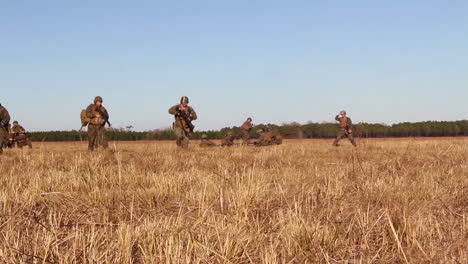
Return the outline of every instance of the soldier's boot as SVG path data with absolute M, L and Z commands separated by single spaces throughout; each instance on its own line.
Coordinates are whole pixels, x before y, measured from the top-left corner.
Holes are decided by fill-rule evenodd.
M 189 138 L 186 136 L 185 136 L 181 138 L 181 147 L 185 149 L 187 149 L 189 145 Z
M 108 143 L 107 140 L 104 139 L 102 143 L 101 141 L 101 147 L 104 149 L 108 149 L 109 145 L 108 147 Z
M 347 136 L 351 143 L 354 147 L 357 147 L 357 145 L 354 138 L 353 134 L 348 134 Z

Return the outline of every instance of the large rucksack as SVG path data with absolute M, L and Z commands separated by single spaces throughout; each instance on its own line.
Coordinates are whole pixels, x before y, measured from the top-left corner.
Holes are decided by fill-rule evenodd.
M 90 122 L 91 120 L 87 115 L 86 110 L 83 109 L 80 114 L 81 122 L 82 127 L 83 127 L 87 126 Z

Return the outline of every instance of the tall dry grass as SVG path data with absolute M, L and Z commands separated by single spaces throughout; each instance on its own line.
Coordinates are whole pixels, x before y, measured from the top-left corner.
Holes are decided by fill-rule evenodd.
M 85 144 L 67 143 L 38 143 L 33 150 L 8 150 L 0 159 L 0 263 L 468 263 L 468 139 L 449 139 L 361 140 L 357 151 L 348 145 L 336 149 L 331 147 L 331 141 L 290 141 L 281 146 L 260 148 L 244 147 L 201 149 L 192 144 L 190 151 L 177 151 L 173 143 L 113 143 L 110 151 L 87 153 Z

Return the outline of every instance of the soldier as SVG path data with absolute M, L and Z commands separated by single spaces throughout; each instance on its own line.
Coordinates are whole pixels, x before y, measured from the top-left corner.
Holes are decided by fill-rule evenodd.
M 26 130 L 20 125 L 19 125 L 18 121 L 14 121 L 13 123 L 13 127 L 11 129 L 12 135 L 13 133 L 13 142 L 16 142 L 17 146 L 20 148 L 27 146 L 32 149 L 32 145 L 27 134 L 26 135 Z
M 279 145 L 281 145 L 283 143 L 284 137 L 278 132 L 274 137 L 274 144 Z
M 202 136 L 202 141 L 200 143 L 200 147 L 212 147 L 216 146 L 216 144 L 208 139 L 208 135 L 204 134 Z
M 110 125 L 109 120 L 109 116 L 108 112 L 104 106 L 102 105 L 103 101 L 102 97 L 98 96 L 94 98 L 94 102 L 87 107 L 86 112 L 86 116 L 90 119 L 88 127 L 88 150 L 93 151 L 100 146 L 104 148 L 108 148 L 108 143 L 105 134 L 106 130 L 105 127 L 106 123 Z
M 247 144 L 250 138 L 250 132 L 253 126 L 252 123 L 252 119 L 250 116 L 243 124 L 241 127 L 242 135 L 243 133 L 242 137 L 243 145 Z
M 229 147 L 234 145 L 234 142 L 235 138 L 232 132 L 230 131 L 228 131 L 224 138 L 223 138 L 221 146 L 227 146 Z
M 26 130 L 21 125 L 20 126 L 18 121 L 14 121 L 13 123 L 13 127 L 11 129 L 14 134 L 25 134 L 26 132 Z
M 274 139 L 273 132 L 268 128 L 264 128 L 258 131 L 257 131 L 260 135 L 260 137 L 256 145 L 262 146 L 266 146 L 271 145 L 274 143 Z
M 9 137 L 8 133 L 9 127 L 10 117 L 9 113 L 5 107 L 0 104 L 0 154 L 4 153 L 3 152 L 3 148 L 8 146 L 9 142 Z
M 340 130 L 339 131 L 336 138 L 333 143 L 333 146 L 339 146 L 338 142 L 342 139 L 340 138 L 346 137 L 349 139 L 353 146 L 357 146 L 354 139 L 353 134 L 352 127 L 352 123 L 351 119 L 347 116 L 346 110 L 342 110 L 335 118 L 335 120 L 339 122 L 339 126 Z
M 182 96 L 181 101 L 180 99 L 180 104 L 174 106 L 169 109 L 168 113 L 175 116 L 175 122 L 173 123 L 173 127 L 175 132 L 176 138 L 176 143 L 178 147 L 188 148 L 190 135 L 193 131 L 193 126 L 190 122 L 197 119 L 197 115 L 192 107 L 188 106 L 189 102 L 189 98 L 186 96 Z

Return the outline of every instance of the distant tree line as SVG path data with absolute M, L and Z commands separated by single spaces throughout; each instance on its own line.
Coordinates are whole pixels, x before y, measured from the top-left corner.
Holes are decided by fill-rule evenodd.
M 431 121 L 411 123 L 407 122 L 390 125 L 382 124 L 360 123 L 354 125 L 353 129 L 356 137 L 370 138 L 393 137 L 441 137 L 468 136 L 468 120 L 462 120 L 460 121 Z M 306 124 L 300 124 L 294 122 L 280 125 L 270 124 L 261 124 L 254 127 L 251 132 L 251 137 L 259 137 L 257 131 L 262 128 L 267 127 L 279 132 L 287 138 L 331 138 L 335 137 L 338 131 L 337 124 L 333 123 L 316 123 L 310 122 Z M 107 135 L 109 140 L 116 141 L 157 140 L 175 140 L 175 135 L 171 129 L 161 129 L 143 132 L 131 131 L 128 129 L 109 129 Z M 86 132 L 79 133 L 78 131 L 48 131 L 46 132 L 30 132 L 31 139 L 34 141 L 74 141 L 87 140 Z M 206 133 L 210 139 L 222 139 L 228 130 L 232 131 L 236 135 L 241 135 L 240 127 L 227 127 L 219 130 L 197 131 L 191 136 L 195 139 L 200 139 L 202 134 Z

